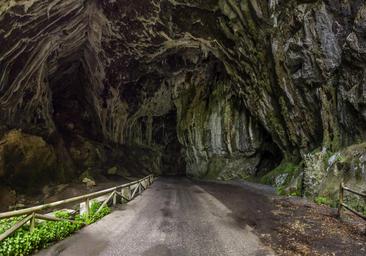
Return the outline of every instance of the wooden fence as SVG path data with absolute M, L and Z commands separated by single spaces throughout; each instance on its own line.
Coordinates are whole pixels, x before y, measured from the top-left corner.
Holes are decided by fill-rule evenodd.
M 127 202 L 132 200 L 139 194 L 143 192 L 147 187 L 151 185 L 154 179 L 153 174 L 139 180 L 125 184 L 107 189 L 96 192 L 59 201 L 51 203 L 14 211 L 0 213 L 0 219 L 9 218 L 23 215 L 27 216 L 12 227 L 0 235 L 0 242 L 7 238 L 20 228 L 29 223 L 31 232 L 33 231 L 36 224 L 36 219 L 52 221 L 65 221 L 74 222 L 74 220 L 68 219 L 61 219 L 50 215 L 40 214 L 48 210 L 52 210 L 59 209 L 68 205 L 84 202 L 85 208 L 85 212 L 89 217 L 90 211 L 90 201 L 99 197 L 106 196 L 106 197 L 96 213 L 103 209 L 110 202 L 115 206 L 119 197 L 121 203 Z
M 341 215 L 342 208 L 344 208 L 350 211 L 354 214 L 365 220 L 366 220 L 366 216 L 359 212 L 354 209 L 348 205 L 344 203 L 344 192 L 347 191 L 353 194 L 357 195 L 366 199 L 366 194 L 359 192 L 345 186 L 344 185 L 343 181 L 340 185 L 339 199 L 338 214 L 340 217 Z

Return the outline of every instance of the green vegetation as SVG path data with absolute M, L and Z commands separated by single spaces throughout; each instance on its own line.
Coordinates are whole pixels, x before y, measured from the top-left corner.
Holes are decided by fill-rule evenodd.
M 93 201 L 90 208 L 91 213 L 89 219 L 85 214 L 76 216 L 74 223 L 67 221 L 43 221 L 38 223 L 32 233 L 31 231 L 30 233 L 29 226 L 25 226 L 18 230 L 14 234 L 3 241 L 0 245 L 0 256 L 8 256 L 29 255 L 35 251 L 45 248 L 54 242 L 62 240 L 81 228 L 84 224 L 91 224 L 102 218 L 111 212 L 110 207 L 104 207 L 97 215 L 96 212 L 101 204 L 95 201 Z M 3 233 L 10 228 L 16 223 L 24 218 L 24 216 L 23 216 L 0 220 L 0 234 Z M 71 217 L 69 213 L 64 211 L 55 212 L 56 217 L 64 219 L 70 219 Z
M 90 209 L 90 213 L 91 213 L 89 218 L 84 214 L 78 218 L 82 219 L 80 220 L 82 221 L 88 225 L 93 223 L 97 221 L 107 215 L 111 212 L 111 209 L 108 207 L 107 206 L 102 208 L 100 212 L 96 213 L 99 208 L 101 205 L 101 203 L 95 201 L 91 203 Z
M 366 215 L 366 205 L 364 200 L 356 196 L 346 196 L 345 199 L 346 204 L 347 204 L 353 209 L 362 214 Z M 333 200 L 330 198 L 326 196 L 317 196 L 313 201 L 319 205 L 325 205 L 333 208 L 337 208 L 338 206 L 338 200 Z
M 277 187 L 276 190 L 277 195 L 287 195 L 287 193 L 285 189 L 285 187 L 281 186 L 282 187 Z
M 261 176 L 260 183 L 276 186 L 276 191 L 278 195 L 284 195 L 301 196 L 301 186 L 300 182 L 296 179 L 299 175 L 300 170 L 299 165 L 289 162 L 283 162 L 276 168 L 262 177 Z
M 261 183 L 272 185 L 276 186 L 276 190 L 279 195 L 285 195 L 289 193 L 286 190 L 287 184 L 288 186 L 292 179 L 297 174 L 298 166 L 292 163 L 288 163 L 286 162 L 284 163 L 280 163 L 282 164 L 261 178 Z M 291 192 L 297 194 L 297 190 L 296 192 Z
M 322 196 L 318 196 L 314 199 L 315 203 L 317 203 L 319 205 L 323 205 L 332 206 L 333 202 L 332 204 L 332 200 L 326 197 Z
M 269 185 L 276 185 L 276 178 L 281 175 L 283 174 L 287 174 L 288 175 L 286 179 L 286 180 L 296 172 L 298 168 L 298 166 L 292 163 L 289 163 L 285 162 L 287 163 L 282 163 L 276 168 L 261 178 L 261 183 Z
M 361 199 L 360 197 L 356 196 L 346 196 L 345 199 L 345 203 L 347 204 L 353 209 L 362 214 L 366 216 L 366 203 L 365 199 Z

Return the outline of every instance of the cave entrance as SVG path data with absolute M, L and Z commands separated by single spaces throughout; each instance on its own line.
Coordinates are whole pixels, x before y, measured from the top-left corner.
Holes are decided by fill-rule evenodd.
M 261 154 L 261 159 L 258 165 L 257 171 L 254 176 L 259 177 L 266 175 L 268 173 L 273 170 L 280 165 L 283 159 L 283 154 L 279 147 L 277 145 L 273 140 L 271 135 L 263 128 L 260 129 L 262 129 L 263 139 L 263 144 Z
M 66 143 L 70 142 L 77 137 L 89 138 L 95 140 L 101 139 L 101 133 L 100 128 L 96 125 L 93 104 L 90 100 L 93 97 L 88 97 L 89 93 L 88 86 L 90 84 L 82 64 L 79 60 L 72 62 L 64 62 L 49 78 L 49 82 L 52 94 L 53 112 L 53 119 L 58 132 L 62 137 Z
M 162 174 L 169 176 L 186 176 L 186 168 L 184 147 L 180 143 L 178 139 L 177 130 L 177 113 L 175 109 L 164 116 L 160 117 L 162 120 L 160 121 L 163 125 L 159 127 L 156 131 L 154 136 L 157 141 L 161 143 L 163 148 L 162 163 Z
M 165 176 L 185 176 L 186 172 L 185 153 L 184 148 L 179 142 L 177 134 L 177 114 L 176 110 L 173 110 L 161 116 L 147 116 L 141 117 L 133 128 L 129 136 L 130 144 L 133 145 L 141 145 L 146 146 L 154 151 L 159 151 L 159 156 L 160 168 L 159 172 Z

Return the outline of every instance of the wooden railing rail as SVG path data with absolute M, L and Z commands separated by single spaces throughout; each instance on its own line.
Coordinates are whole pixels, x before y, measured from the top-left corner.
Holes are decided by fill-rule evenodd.
M 107 196 L 99 208 L 96 213 L 99 213 L 111 200 L 113 205 L 116 205 L 118 197 L 120 198 L 120 202 L 123 203 L 130 201 L 150 186 L 154 180 L 154 175 L 150 175 L 142 179 L 118 186 L 88 194 L 54 202 L 24 209 L 0 213 L 0 219 L 8 218 L 25 215 L 25 218 L 18 222 L 12 227 L 0 235 L 0 242 L 7 238 L 20 228 L 27 224 L 29 221 L 30 229 L 32 232 L 36 224 L 36 219 L 52 221 L 67 221 L 74 222 L 74 220 L 57 218 L 53 216 L 38 213 L 47 210 L 52 210 L 75 203 L 85 202 L 85 212 L 89 217 L 90 213 L 90 201 L 99 197 Z
M 344 208 L 348 210 L 359 217 L 365 220 L 366 220 L 366 216 L 359 212 L 354 209 L 348 205 L 344 203 L 344 192 L 347 191 L 353 194 L 357 195 L 366 199 L 366 194 L 359 192 L 345 186 L 343 182 L 342 181 L 340 185 L 339 198 L 338 215 L 341 216 L 342 208 Z

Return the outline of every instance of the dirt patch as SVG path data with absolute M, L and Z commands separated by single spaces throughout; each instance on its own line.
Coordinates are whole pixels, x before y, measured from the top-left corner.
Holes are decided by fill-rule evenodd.
M 271 236 L 266 242 L 271 243 L 278 241 L 277 251 L 283 255 L 366 255 L 366 237 L 364 233 L 364 225 L 360 221 L 353 223 L 347 222 L 338 218 L 335 210 L 325 206 L 319 206 L 315 204 L 303 202 L 297 199 L 282 198 L 274 200 L 275 206 L 273 214 L 279 217 L 280 222 L 278 223 L 279 227 L 276 239 Z
M 336 210 L 325 206 L 320 206 L 300 198 L 272 196 L 252 187 L 224 184 L 220 184 L 213 186 L 205 182 L 195 182 L 200 186 L 228 207 L 232 212 L 232 217 L 238 225 L 244 228 L 247 224 L 252 227 L 263 242 L 275 250 L 278 255 L 288 256 L 299 255 L 337 255 L 341 256 L 354 255 L 366 255 L 366 237 L 365 233 L 366 223 L 346 215 L 347 219 L 340 220 L 336 214 Z

